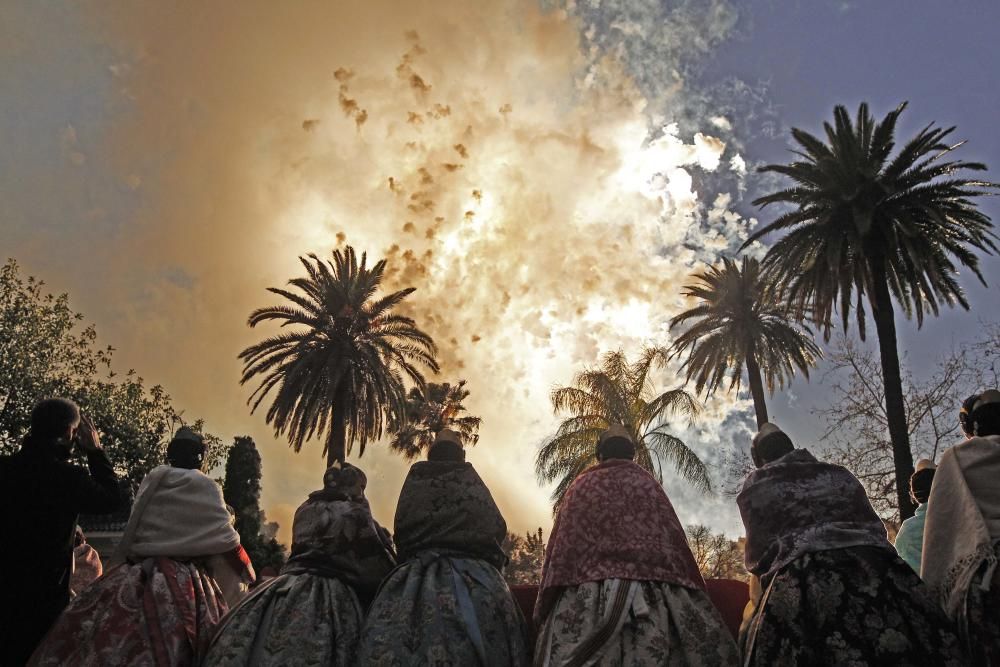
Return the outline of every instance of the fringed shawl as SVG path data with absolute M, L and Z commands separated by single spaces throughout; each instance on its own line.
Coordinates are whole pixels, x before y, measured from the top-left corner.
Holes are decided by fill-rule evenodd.
M 501 546 L 506 534 L 506 523 L 486 486 L 469 462 L 421 461 L 412 466 L 402 488 L 395 517 L 394 534 L 400 562 L 412 558 L 425 551 L 436 551 L 444 555 L 483 559 L 498 569 L 505 567 L 507 559 Z
M 934 478 L 925 521 L 921 576 L 937 595 L 939 602 L 953 620 L 964 626 L 965 598 L 974 575 L 987 563 L 982 585 L 988 586 L 997 561 L 993 546 L 1000 536 L 1000 436 L 976 437 L 950 448 L 943 454 Z
M 663 488 L 650 474 L 630 460 L 608 460 L 581 473 L 566 492 L 548 543 L 535 615 L 538 622 L 543 621 L 562 587 L 609 579 L 666 582 L 704 591 L 705 585 L 689 547 L 683 529 Z
M 759 577 L 766 588 L 772 577 L 789 563 L 807 553 L 858 546 L 870 546 L 892 549 L 883 523 L 872 507 L 863 487 L 854 475 L 842 466 L 821 462 L 805 449 L 798 449 L 750 473 L 737 499 L 747 536 L 745 554 L 747 570 Z

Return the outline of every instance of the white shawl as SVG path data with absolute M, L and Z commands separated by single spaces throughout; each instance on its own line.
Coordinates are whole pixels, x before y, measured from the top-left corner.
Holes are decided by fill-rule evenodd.
M 116 554 L 116 561 L 134 558 L 161 556 L 183 559 L 216 555 L 237 549 L 241 540 L 233 525 L 218 484 L 201 472 L 163 465 L 153 469 L 142 482 L 121 543 Z
M 962 626 L 967 591 L 975 574 L 987 563 L 982 585 L 987 590 L 997 561 L 993 544 L 1000 539 L 1000 452 L 1000 435 L 974 438 L 950 448 L 943 454 L 934 479 L 926 515 L 922 553 L 921 576 L 938 596 L 940 602 L 950 617 Z

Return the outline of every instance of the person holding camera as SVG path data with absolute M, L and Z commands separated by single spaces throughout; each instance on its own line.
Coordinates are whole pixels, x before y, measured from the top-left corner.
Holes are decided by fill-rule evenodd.
M 117 511 L 123 502 L 119 481 L 111 463 L 101 446 L 94 424 L 73 401 L 61 397 L 39 401 L 32 410 L 30 428 L 20 450 L 11 456 L 0 457 L 0 522 L 5 534 L 4 548 L 0 550 L 0 666 L 24 664 L 69 601 L 76 525 L 80 513 L 103 514 Z M 89 470 L 70 462 L 75 449 L 85 454 Z

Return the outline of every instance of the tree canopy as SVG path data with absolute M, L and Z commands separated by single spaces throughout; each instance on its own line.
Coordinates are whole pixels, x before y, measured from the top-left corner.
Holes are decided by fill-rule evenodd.
M 413 287 L 376 297 L 387 265 L 385 259 L 368 268 L 365 252 L 359 258 L 351 246 L 333 251 L 331 260 L 322 260 L 313 254 L 300 259 L 307 275 L 288 281 L 293 289 L 267 288 L 289 303 L 256 309 L 247 320 L 250 327 L 273 321 L 291 330 L 268 337 L 239 354 L 244 365 L 241 383 L 259 381 L 249 400 L 254 411 L 271 395 L 266 417 L 278 436 L 285 435 L 296 452 L 312 437 L 322 437 L 328 465 L 344 460 L 356 442 L 362 456 L 366 444 L 381 437 L 390 423 L 402 417 L 405 401 L 404 377 L 417 386 L 424 386 L 423 368 L 438 372 L 435 342 L 410 318 L 393 311 L 414 291 Z
M 147 387 L 143 379 L 132 369 L 121 375 L 113 370 L 113 347 L 98 347 L 96 327 L 85 322 L 84 316 L 71 308 L 68 294 L 55 295 L 46 291 L 44 282 L 34 277 L 22 277 L 18 263 L 9 259 L 0 269 L 0 453 L 15 452 L 29 427 L 32 407 L 40 398 L 62 396 L 75 400 L 94 421 L 101 435 L 101 441 L 117 471 L 134 492 L 147 472 L 163 462 L 166 445 L 173 433 L 184 421 L 164 388 L 158 385 Z M 224 459 L 225 447 L 219 438 L 206 433 L 208 448 L 206 470 L 216 466 Z M 194 419 L 189 422 L 200 431 L 205 427 L 202 420 Z

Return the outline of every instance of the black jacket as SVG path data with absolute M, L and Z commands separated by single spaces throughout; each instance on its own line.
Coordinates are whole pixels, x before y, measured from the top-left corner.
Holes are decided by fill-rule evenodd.
M 89 471 L 62 459 L 55 448 L 44 445 L 30 445 L 9 457 L 0 457 L 0 529 L 4 537 L 0 552 L 0 590 L 4 594 L 0 606 L 0 665 L 18 664 L 12 656 L 30 650 L 30 644 L 37 641 L 69 600 L 69 581 L 72 565 L 75 528 L 80 513 L 99 514 L 115 512 L 124 502 L 118 479 L 106 454 L 98 451 L 87 455 Z M 15 645 L 28 644 L 27 649 Z
M 87 455 L 89 470 L 59 459 L 49 447 L 24 447 L 15 455 L 0 459 L 0 528 L 16 547 L 17 554 L 12 554 L 9 549 L 0 550 L 0 561 L 15 555 L 19 563 L 18 571 L 46 568 L 52 565 L 68 566 L 72 558 L 76 522 L 80 513 L 101 514 L 115 512 L 123 502 L 118 479 L 109 460 L 102 450 Z M 0 571 L 0 578 L 6 580 L 12 573 L 5 568 Z

